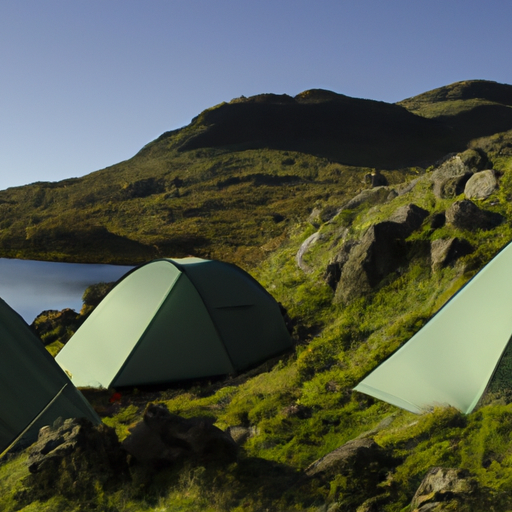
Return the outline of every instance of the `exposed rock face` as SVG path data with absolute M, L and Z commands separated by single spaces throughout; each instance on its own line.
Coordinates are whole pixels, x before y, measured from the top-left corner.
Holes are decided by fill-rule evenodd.
M 455 262 L 459 258 L 471 253 L 474 249 L 468 241 L 464 239 L 454 238 L 449 239 L 439 239 L 432 242 L 431 247 L 431 262 L 433 271 L 437 271 Z
M 31 474 L 24 482 L 33 489 L 36 495 L 42 497 L 61 494 L 75 497 L 93 495 L 98 480 L 103 487 L 120 483 L 127 474 L 126 452 L 122 449 L 114 430 L 106 425 L 94 425 L 86 419 L 68 419 L 64 421 L 57 419 L 53 426 L 41 428 L 37 442 L 29 449 L 28 465 Z
M 500 214 L 483 210 L 477 206 L 470 200 L 455 201 L 446 212 L 446 221 L 459 229 L 463 229 L 473 231 L 478 229 L 489 230 L 494 228 L 503 222 L 504 218 Z
M 174 414 L 171 414 L 165 406 L 151 403 L 147 408 L 142 422 L 138 423 L 131 431 L 131 435 L 126 438 L 122 444 L 125 450 L 140 463 L 157 468 L 161 466 L 165 466 L 184 459 L 199 463 L 227 463 L 235 461 L 237 457 L 237 445 L 228 432 L 224 432 L 213 425 L 211 419 L 199 418 L 186 419 Z
M 412 232 L 420 227 L 424 219 L 428 216 L 428 212 L 411 203 L 397 210 L 388 221 L 381 222 L 370 227 L 363 236 L 360 242 L 349 247 L 343 246 L 340 252 L 328 267 L 326 277 L 332 287 L 335 280 L 335 276 L 340 275 L 336 289 L 336 300 L 344 302 L 350 299 L 361 295 L 371 290 L 387 275 L 398 268 L 404 260 L 406 252 L 405 240 Z
M 324 278 L 327 284 L 335 291 L 338 283 L 340 281 L 342 268 L 347 263 L 351 250 L 358 244 L 354 241 L 350 241 L 343 244 L 339 251 L 336 255 L 328 265 L 325 273 Z
M 411 503 L 411 510 L 415 512 L 437 511 L 448 510 L 458 510 L 457 506 L 467 503 L 473 498 L 477 489 L 477 485 L 468 472 L 464 470 L 459 469 L 435 467 L 428 472 L 414 496 Z
M 464 193 L 467 199 L 485 199 L 487 198 L 498 189 L 498 180 L 494 170 L 485 170 L 480 172 L 473 174 L 466 184 L 464 189 Z

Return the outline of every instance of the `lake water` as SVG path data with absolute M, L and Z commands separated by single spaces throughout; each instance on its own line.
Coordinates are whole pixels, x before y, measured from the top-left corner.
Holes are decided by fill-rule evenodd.
M 10 259 L 0 258 L 0 297 L 6 302 L 30 324 L 41 311 L 52 309 L 57 310 L 71 308 L 78 312 L 82 306 L 82 294 L 89 285 L 104 282 L 116 281 L 133 267 L 127 266 L 65 263 Z

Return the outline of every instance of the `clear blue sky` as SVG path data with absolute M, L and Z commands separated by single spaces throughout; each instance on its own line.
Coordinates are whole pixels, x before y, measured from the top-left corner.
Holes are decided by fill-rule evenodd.
M 0 189 L 40 181 L 55 181 L 70 177 L 81 176 L 126 159 L 163 132 L 186 125 L 204 109 L 239 96 L 270 92 L 294 95 L 309 88 L 324 88 L 351 96 L 393 102 L 460 80 L 481 78 L 512 84 L 510 21 L 512 17 L 512 2 L 497 0 L 265 0 L 255 1 L 233 0 L 1 0 L 0 13 Z

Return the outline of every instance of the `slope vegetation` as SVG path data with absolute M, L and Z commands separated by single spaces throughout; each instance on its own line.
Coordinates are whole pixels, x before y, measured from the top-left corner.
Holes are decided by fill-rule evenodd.
M 475 413 L 466 416 L 451 408 L 439 408 L 418 416 L 352 390 L 354 385 L 401 346 L 470 278 L 512 238 L 512 130 L 471 140 L 467 147 L 424 169 L 416 167 L 384 171 L 390 185 L 372 188 L 363 180 L 370 167 L 349 167 L 309 153 L 288 149 L 168 148 L 173 144 L 187 144 L 186 128 L 151 143 L 134 159 L 81 179 L 4 191 L 2 208 L 13 208 L 24 199 L 36 202 L 22 214 L 40 217 L 20 235 L 18 253 L 27 255 L 25 243 L 43 228 L 57 236 L 61 228 L 55 202 L 77 201 L 77 211 L 59 210 L 59 215 L 70 215 L 64 224 L 80 218 L 86 234 L 91 218 L 110 233 L 153 250 L 178 250 L 172 236 L 193 234 L 203 241 L 181 238 L 182 247 L 242 262 L 288 311 L 294 327 L 295 349 L 246 373 L 210 382 L 195 382 L 159 390 L 127 390 L 114 404 L 108 400 L 113 390 L 90 397 L 108 425 L 114 427 L 121 440 L 142 416 L 147 403 L 155 400 L 182 417 L 208 417 L 219 427 L 241 434 L 239 461 L 226 466 L 167 468 L 149 476 L 134 464 L 124 482 L 110 488 L 103 487 L 101 469 L 82 478 L 89 486 L 86 500 L 74 484 L 59 479 L 59 486 L 70 486 L 66 496 L 37 494 L 30 485 L 25 453 L 0 463 L 0 510 L 69 510 L 150 511 L 162 510 L 205 511 L 316 510 L 343 511 L 483 510 L 506 511 L 512 509 L 511 388 L 507 372 L 498 373 Z M 425 485 L 423 494 L 414 495 L 431 470 L 457 475 L 434 493 Z M 496 186 L 478 199 L 465 186 L 478 172 L 496 180 Z M 355 445 L 386 455 L 328 464 Z M 475 217 L 459 224 L 451 214 L 462 201 L 471 201 Z M 455 240 L 464 249 L 439 257 L 434 248 Z M 403 212 L 421 212 L 414 222 L 406 227 Z M 377 242 L 378 226 L 395 236 Z M 173 220 L 162 221 L 162 212 L 171 205 Z M 503 357 L 504 369 L 512 367 L 510 352 Z M 60 258 L 68 258 L 71 250 L 63 243 Z M 10 240 L 8 226 L 2 232 L 4 245 Z M 492 100 L 476 97 L 478 103 Z
M 409 176 L 419 173 L 449 152 L 464 150 L 471 139 L 512 128 L 511 86 L 479 81 L 455 84 L 405 101 L 400 105 L 351 98 L 324 90 L 305 91 L 294 98 L 284 95 L 263 95 L 235 100 L 204 111 L 184 128 L 166 133 L 145 147 L 131 159 L 81 178 L 52 183 L 46 182 L 0 191 L 0 256 L 87 262 L 135 263 L 159 256 L 183 256 L 189 254 L 223 259 L 250 266 L 265 259 L 266 255 L 283 241 L 298 219 L 303 219 L 315 207 L 339 207 L 363 187 L 364 176 L 376 168 L 388 170 L 387 178 L 391 184 L 403 181 Z

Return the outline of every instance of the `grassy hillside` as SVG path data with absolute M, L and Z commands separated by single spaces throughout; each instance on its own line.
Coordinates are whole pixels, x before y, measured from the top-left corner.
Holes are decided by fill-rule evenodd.
M 313 208 L 339 208 L 362 188 L 364 175 L 376 167 L 387 170 L 390 183 L 401 182 L 422 171 L 449 152 L 464 150 L 471 139 L 512 128 L 512 118 L 509 98 L 511 86 L 483 82 L 484 92 L 469 95 L 449 93 L 455 86 L 447 86 L 445 93 L 428 93 L 396 105 L 351 98 L 327 91 L 315 90 L 304 92 L 295 97 L 271 95 L 242 98 L 206 110 L 184 128 L 166 133 L 145 147 L 131 159 L 87 176 L 54 183 L 40 182 L 31 185 L 0 191 L 0 256 L 66 261 L 136 263 L 153 257 L 195 255 L 224 259 L 249 267 L 261 261 L 286 238 L 296 222 L 304 219 Z M 456 87 L 457 91 L 472 91 L 481 82 L 463 82 Z M 452 101 L 466 106 L 453 116 Z M 435 116 L 425 114 L 429 107 L 437 109 Z
M 468 144 L 484 158 L 499 177 L 500 188 L 486 200 L 474 201 L 480 208 L 503 215 L 505 221 L 494 229 L 470 231 L 448 225 L 432 228 L 432 219 L 464 196 L 437 197 L 429 179 L 438 166 L 405 168 L 384 172 L 392 183 L 383 199 L 364 202 L 349 209 L 341 207 L 365 186 L 362 182 L 368 167 L 350 167 L 318 156 L 289 149 L 247 149 L 239 151 L 223 148 L 161 149 L 183 135 L 181 145 L 190 140 L 181 133 L 167 134 L 147 147 L 136 158 L 79 180 L 13 189 L 4 192 L 2 208 L 39 218 L 20 235 L 18 255 L 38 254 L 39 245 L 22 245 L 38 234 L 47 245 L 47 255 L 57 258 L 81 257 L 82 251 L 66 245 L 62 226 L 81 220 L 86 233 L 89 220 L 123 240 L 178 257 L 178 250 L 226 258 L 244 265 L 287 309 L 294 322 L 295 350 L 246 373 L 213 382 L 198 382 L 154 392 L 139 390 L 125 391 L 120 402 L 110 405 L 107 393 L 91 397 L 107 424 L 115 428 L 121 440 L 141 417 L 148 401 L 163 402 L 170 411 L 186 416 L 211 416 L 219 428 L 245 428 L 249 434 L 242 446 L 239 462 L 226 467 L 189 467 L 167 470 L 150 480 L 133 469 L 130 482 L 108 491 L 97 486 L 94 498 L 82 503 L 80 495 L 40 500 L 27 483 L 26 455 L 22 454 L 0 464 L 0 510 L 219 511 L 303 510 L 314 511 L 411 511 L 410 501 L 428 469 L 438 466 L 460 468 L 470 471 L 473 488 L 462 497 L 445 495 L 445 510 L 510 510 L 512 482 L 511 406 L 498 382 L 475 413 L 467 416 L 448 408 L 417 416 L 351 390 L 357 382 L 410 338 L 471 277 L 512 238 L 512 130 L 472 140 Z M 389 218 L 397 209 L 412 202 L 430 214 L 405 243 L 406 258 L 400 268 L 385 277 L 365 295 L 341 304 L 325 281 L 327 267 L 346 241 L 359 240 L 370 225 Z M 379 472 L 377 468 L 305 478 L 303 472 L 310 464 L 350 440 L 360 437 L 372 438 L 392 455 L 392 461 Z M 432 270 L 429 247 L 433 239 L 462 237 L 472 244 L 474 251 L 442 269 Z M 298 268 L 295 257 L 304 240 L 317 231 L 318 239 L 303 256 L 310 272 Z M 12 213 L 12 225 L 2 229 L 4 244 L 21 225 Z M 67 211 L 63 205 L 83 199 L 76 211 Z M 31 199 L 36 202 L 25 213 L 20 204 Z M 120 260 L 114 251 L 96 256 Z M 405 194 L 403 185 L 418 180 Z M 133 258 L 143 258 L 134 248 Z M 87 188 L 94 197 L 86 199 Z

